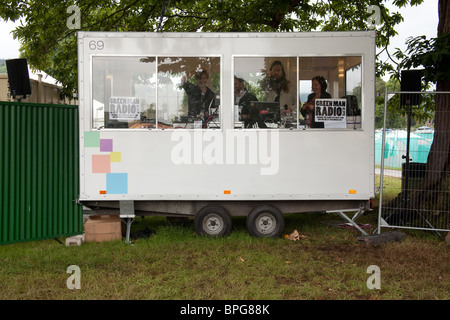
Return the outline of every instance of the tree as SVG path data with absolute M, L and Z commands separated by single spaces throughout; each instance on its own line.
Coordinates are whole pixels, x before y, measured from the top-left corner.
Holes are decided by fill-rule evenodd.
M 449 107 L 450 103 L 450 94 L 437 94 L 435 101 L 435 124 L 434 122 L 435 133 L 434 140 L 427 161 L 426 169 L 420 190 L 416 191 L 410 195 L 409 199 L 415 208 L 427 207 L 431 208 L 437 212 L 441 211 L 450 212 L 450 205 L 448 194 L 450 187 L 450 113 Z M 397 52 L 397 57 L 404 58 L 399 65 L 399 69 L 404 69 L 423 67 L 425 82 L 429 82 L 436 83 L 436 91 L 450 91 L 450 66 L 448 62 L 450 58 L 450 0 L 439 0 L 439 12 L 438 37 L 430 40 L 423 37 L 412 38 L 407 41 L 408 46 L 406 54 Z M 432 204 L 429 199 L 434 199 Z
M 77 49 L 76 30 L 68 28 L 66 24 L 73 12 L 66 13 L 70 5 L 76 4 L 80 11 L 81 23 L 81 31 L 144 31 L 148 32 L 169 31 L 235 32 L 302 31 L 320 30 L 324 31 L 365 30 L 372 26 L 370 18 L 374 13 L 367 9 L 374 3 L 369 0 L 336 0 L 332 1 L 288 0 L 274 0 L 270 1 L 250 0 L 103 0 L 94 1 L 90 0 L 66 0 L 58 1 L 52 0 L 38 1 L 8 0 L 0 3 L 0 17 L 6 20 L 20 20 L 24 23 L 13 32 L 15 38 L 21 41 L 21 56 L 27 58 L 31 67 L 45 72 L 62 83 L 64 94 L 70 97 L 77 91 Z M 386 51 L 390 38 L 396 34 L 395 27 L 404 18 L 397 12 L 390 12 L 381 1 L 374 1 L 380 10 L 381 23 L 377 28 L 377 45 L 381 52 Z M 380 76 L 395 69 L 390 64 L 377 60 L 377 71 Z M 424 0 L 396 0 L 395 4 L 399 7 L 420 4 Z

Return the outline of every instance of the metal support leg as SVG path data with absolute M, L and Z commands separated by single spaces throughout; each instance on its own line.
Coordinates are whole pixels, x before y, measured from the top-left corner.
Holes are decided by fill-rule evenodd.
M 133 223 L 134 219 L 135 218 L 123 218 L 123 219 L 125 222 L 127 227 L 126 232 L 126 239 L 125 241 L 128 245 L 130 242 L 130 234 L 131 224 Z
M 381 234 L 381 227 L 389 227 L 389 224 L 381 217 L 379 217 L 379 223 L 378 227 L 374 230 L 372 234 L 374 234 L 378 232 L 378 234 Z
M 362 234 L 367 235 L 369 234 L 363 230 L 355 221 L 364 211 L 359 209 L 353 217 L 352 219 L 347 216 L 344 212 L 345 211 L 356 211 L 354 210 L 337 210 L 327 211 L 327 213 L 336 213 L 344 219 L 346 220 L 352 225 L 359 230 Z
M 356 221 L 357 218 L 364 213 L 364 210 L 358 210 L 352 218 L 353 221 Z
M 134 201 L 120 201 L 120 217 L 125 223 L 127 227 L 126 234 L 126 239 L 125 241 L 128 245 L 130 242 L 130 235 L 131 225 L 133 222 L 135 218 L 134 205 Z

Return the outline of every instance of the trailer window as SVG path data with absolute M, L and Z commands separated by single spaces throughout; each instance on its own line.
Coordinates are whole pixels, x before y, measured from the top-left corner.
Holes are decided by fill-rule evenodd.
M 176 57 L 110 56 L 93 56 L 92 61 L 92 116 L 94 128 L 162 129 L 171 128 L 220 128 L 219 118 L 220 68 L 220 57 Z
M 297 87 L 296 83 L 297 73 L 297 57 L 236 57 L 234 60 L 234 68 L 235 72 L 234 79 L 234 114 L 235 128 L 288 128 L 297 126 L 296 118 L 297 106 Z
M 156 59 L 153 57 L 107 56 L 94 56 L 92 59 L 92 116 L 94 128 L 128 128 L 139 127 L 143 121 L 147 126 L 152 118 L 151 114 L 156 105 Z
M 300 111 L 300 127 L 313 128 L 350 128 L 352 129 L 361 128 L 361 109 L 362 85 L 361 62 L 362 60 L 360 56 L 344 56 L 336 57 L 299 57 Z
M 220 110 L 220 57 L 158 57 L 158 114 L 157 118 L 159 128 L 220 128 L 220 120 L 219 116 Z

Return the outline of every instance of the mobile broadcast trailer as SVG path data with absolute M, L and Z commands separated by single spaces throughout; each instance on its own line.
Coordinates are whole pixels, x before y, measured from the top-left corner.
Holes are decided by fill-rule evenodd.
M 119 214 L 127 226 L 127 242 L 134 216 L 159 215 L 170 217 L 193 217 L 196 232 L 201 235 L 224 236 L 232 230 L 232 216 L 246 216 L 248 233 L 257 237 L 276 237 L 282 233 L 284 226 L 283 214 L 303 212 L 335 212 L 365 234 L 354 220 L 370 208 L 370 199 L 374 197 L 374 161 L 375 31 L 355 32 L 265 33 L 170 33 L 78 32 L 80 164 L 80 203 L 89 208 L 96 214 Z M 312 79 L 315 75 L 326 78 L 328 96 L 314 101 L 315 122 L 320 124 L 318 129 L 301 110 L 312 89 Z M 254 94 L 245 108 L 235 100 L 235 82 Z M 213 99 L 195 93 L 203 80 L 196 79 L 203 72 Z M 277 64 L 282 67 L 282 78 L 277 78 L 271 70 Z M 355 212 L 352 218 L 346 215 Z

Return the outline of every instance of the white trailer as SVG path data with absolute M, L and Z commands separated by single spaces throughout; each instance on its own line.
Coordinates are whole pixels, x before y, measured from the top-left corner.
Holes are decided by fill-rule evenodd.
M 78 32 L 80 164 L 80 203 L 100 213 L 116 212 L 130 224 L 135 215 L 159 215 L 194 218 L 195 230 L 200 234 L 221 236 L 231 232 L 231 216 L 247 216 L 248 231 L 255 236 L 278 236 L 284 230 L 283 214 L 299 212 L 336 212 L 356 226 L 355 217 L 369 208 L 370 199 L 374 197 L 374 179 L 375 32 L 258 33 L 144 33 Z M 312 78 L 322 75 L 326 80 L 328 96 L 324 94 L 312 101 L 314 118 L 301 110 L 312 91 Z M 249 98 L 241 98 L 244 88 L 254 94 Z M 348 218 L 346 212 L 357 212 L 353 219 Z

